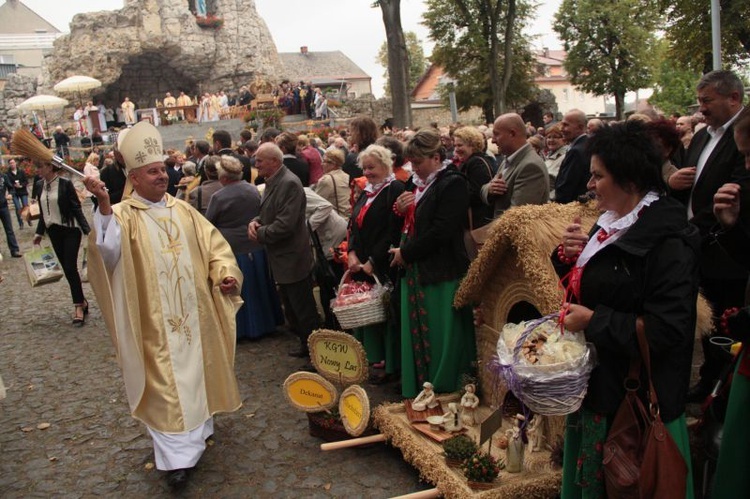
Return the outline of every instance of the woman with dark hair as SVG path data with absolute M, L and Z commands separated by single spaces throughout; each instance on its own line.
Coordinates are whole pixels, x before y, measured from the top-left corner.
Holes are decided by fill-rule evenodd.
M 453 300 L 460 281 L 468 269 L 469 262 L 462 236 L 467 227 L 467 212 L 469 208 L 469 190 L 465 176 L 448 167 L 439 134 L 435 129 L 423 129 L 416 133 L 407 144 L 404 155 L 411 161 L 414 173 L 406 187 L 407 191 L 400 195 L 395 205 L 396 209 L 405 216 L 403 237 L 399 247 L 389 251 L 393 254 L 392 265 L 405 268 L 405 275 L 401 281 L 401 325 L 402 389 L 404 397 L 415 397 L 428 380 L 437 392 L 450 392 L 458 390 L 462 386 L 461 375 L 470 372 L 471 363 L 476 359 L 473 318 L 470 308 L 454 309 Z
M 212 194 L 205 215 L 208 220 L 220 231 L 231 247 L 244 277 L 241 292 L 241 296 L 244 302 L 236 316 L 237 340 L 256 339 L 271 333 L 284 321 L 279 298 L 269 272 L 265 249 L 248 238 L 247 226 L 260 212 L 261 197 L 256 186 L 243 180 L 243 166 L 238 159 L 224 154 L 215 165 L 218 173 L 218 180 L 223 187 Z
M 348 270 L 354 274 L 363 273 L 369 276 L 376 275 L 382 284 L 397 282 L 397 272 L 389 266 L 389 249 L 398 245 L 403 222 L 402 218 L 393 213 L 393 204 L 404 189 L 404 185 L 393 176 L 391 151 L 382 146 L 372 144 L 359 154 L 359 162 L 367 180 L 367 184 L 355 203 L 352 211 L 348 249 Z M 370 364 L 385 361 L 385 376 L 374 381 L 383 381 L 399 372 L 400 362 L 398 320 L 394 317 L 386 323 L 354 329 L 354 335 L 363 343 Z M 391 298 L 395 300 L 398 294 L 394 293 Z M 358 279 L 355 275 L 355 280 L 363 280 L 364 276 Z
M 636 329 L 643 329 L 649 345 L 653 384 L 658 398 L 661 417 L 687 463 L 687 497 L 693 497 L 689 445 L 684 413 L 691 372 L 698 288 L 698 255 L 700 240 L 697 229 L 687 222 L 683 205 L 665 194 L 665 183 L 661 174 L 662 158 L 645 125 L 634 120 L 600 129 L 589 138 L 588 147 L 591 154 L 591 178 L 587 187 L 595 193 L 598 207 L 603 213 L 587 236 L 577 219 L 565 229 L 561 244 L 552 256 L 553 264 L 566 286 L 569 303 L 563 306 L 565 327 L 572 331 L 584 331 L 586 340 L 596 348 L 599 365 L 592 371 L 582 408 L 568 417 L 565 439 L 562 497 L 604 497 L 602 448 L 614 416 L 625 396 L 624 381 L 628 373 L 631 359 L 640 357 Z M 649 386 L 642 377 L 640 387 Z M 649 407 L 642 390 L 639 395 Z
M 403 167 L 406 163 L 404 156 L 404 144 L 397 139 L 388 135 L 380 137 L 376 142 L 377 145 L 380 145 L 390 150 L 392 154 L 393 164 L 393 174 L 395 175 L 396 179 L 404 183 L 408 181 L 412 172 Z
M 11 193 L 20 229 L 24 227 L 23 219 L 21 214 L 23 209 L 28 205 L 28 180 L 25 171 L 21 168 L 19 168 L 16 159 L 11 158 L 8 162 L 7 178 L 12 188 L 8 190 Z M 28 224 L 31 225 L 31 220 Z
M 485 154 L 486 144 L 484 135 L 477 128 L 465 126 L 455 130 L 453 135 L 454 149 L 453 167 L 466 176 L 469 186 L 471 213 L 471 228 L 475 229 L 484 226 L 493 219 L 494 211 L 494 206 L 490 206 L 483 201 L 481 194 L 482 187 L 491 181 L 495 173 L 491 163 L 491 159 Z
M 77 264 L 78 254 L 82 237 L 81 233 L 88 234 L 90 229 L 82 210 L 77 192 L 72 182 L 66 178 L 60 176 L 60 170 L 50 163 L 37 163 L 37 170 L 43 179 L 36 183 L 34 190 L 35 196 L 40 207 L 40 215 L 33 243 L 39 245 L 45 232 L 48 236 L 68 282 L 75 309 L 72 324 L 79 327 L 84 325 L 85 317 L 88 313 L 88 303 L 84 296 Z
M 356 116 L 349 124 L 349 135 L 348 140 L 350 151 L 347 155 L 342 170 L 346 172 L 350 177 L 350 181 L 355 178 L 361 177 L 363 173 L 358 164 L 358 154 L 377 141 L 379 134 L 378 127 L 374 120 L 366 116 Z
M 666 184 L 671 175 L 678 170 L 678 165 L 674 161 L 681 161 L 684 151 L 679 135 L 675 126 L 670 120 L 657 120 L 646 123 L 646 127 L 652 139 L 655 143 L 660 153 L 662 160 L 662 176 Z

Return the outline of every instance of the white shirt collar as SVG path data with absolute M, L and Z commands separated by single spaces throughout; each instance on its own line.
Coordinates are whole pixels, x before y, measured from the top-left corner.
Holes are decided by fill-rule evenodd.
M 157 202 L 153 202 L 144 198 L 144 197 L 140 196 L 137 192 L 133 191 L 131 197 L 141 202 L 150 207 L 153 206 L 166 207 L 166 195 L 161 200 Z
M 722 136 L 726 129 L 733 124 L 741 113 L 743 109 L 742 106 L 739 111 L 729 120 L 725 123 L 719 127 L 715 128 L 711 126 L 707 126 L 707 132 L 712 136 Z
M 640 212 L 643 208 L 649 206 L 659 198 L 658 194 L 650 190 L 630 212 L 622 217 L 618 217 L 614 211 L 608 211 L 602 214 L 597 221 L 597 225 L 610 235 L 601 242 L 597 236 L 598 232 L 591 237 L 583 250 L 575 265 L 582 268 L 598 251 L 613 243 L 624 235 L 631 226 L 639 219 Z

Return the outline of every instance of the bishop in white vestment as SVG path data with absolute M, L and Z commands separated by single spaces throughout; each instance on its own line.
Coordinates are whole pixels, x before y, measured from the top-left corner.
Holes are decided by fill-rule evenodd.
M 239 295 L 243 278 L 230 247 L 218 230 L 187 204 L 166 194 L 168 178 L 162 159 L 162 142 L 158 129 L 146 122 L 140 122 L 118 139 L 118 147 L 125 160 L 128 179 L 134 190 L 132 196 L 111 207 L 103 182 L 88 176 L 83 182 L 99 201 L 90 242 L 89 278 L 116 348 L 132 415 L 146 425 L 153 439 L 157 469 L 172 470 L 169 479 L 171 485 L 182 485 L 186 479 L 186 470 L 195 466 L 206 446 L 205 441 L 213 432 L 213 414 L 238 410 L 241 404 L 233 367 L 236 341 L 235 314 L 242 302 Z

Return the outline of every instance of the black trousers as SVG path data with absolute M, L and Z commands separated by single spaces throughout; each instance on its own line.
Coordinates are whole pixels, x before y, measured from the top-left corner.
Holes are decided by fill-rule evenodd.
M 77 228 L 72 228 L 54 224 L 47 228 L 47 233 L 51 242 L 55 253 L 61 265 L 66 279 L 69 285 L 72 298 L 74 304 L 83 304 L 85 300 L 82 288 L 81 279 L 78 271 L 77 262 L 78 254 L 82 237 L 81 229 Z
M 313 293 L 313 283 L 312 276 L 309 275 L 301 281 L 285 284 L 279 284 L 279 288 L 284 309 L 287 319 L 291 327 L 299 337 L 301 346 L 303 350 L 307 350 L 307 339 L 312 332 L 320 327 L 320 319 Z

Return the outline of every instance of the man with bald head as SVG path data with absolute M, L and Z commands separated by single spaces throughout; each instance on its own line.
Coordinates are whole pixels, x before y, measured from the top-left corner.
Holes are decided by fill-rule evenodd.
M 278 285 L 288 322 L 299 338 L 299 348 L 290 352 L 290 356 L 304 358 L 309 356 L 307 339 L 311 332 L 319 327 L 320 319 L 314 297 L 312 277 L 313 261 L 308 231 L 305 218 L 306 196 L 299 178 L 283 164 L 283 151 L 276 145 L 269 142 L 260 145 L 255 155 L 258 174 L 264 178 L 266 186 L 262 196 L 260 214 L 248 226 L 248 235 L 250 239 L 265 246 L 274 278 Z
M 494 207 L 494 218 L 496 218 L 509 208 L 527 204 L 543 204 L 548 201 L 549 193 L 549 181 L 546 167 L 542 159 L 527 142 L 526 135 L 526 128 L 522 118 L 518 114 L 508 113 L 497 118 L 494 123 L 492 132 L 494 142 L 506 158 L 493 179 L 481 188 L 481 196 L 484 202 Z
M 562 133 L 570 147 L 561 164 L 555 184 L 555 201 L 559 203 L 568 203 L 576 200 L 580 196 L 587 192 L 587 184 L 590 177 L 590 155 L 586 152 L 587 128 L 587 119 L 584 113 L 576 108 L 566 113 L 562 122 Z

